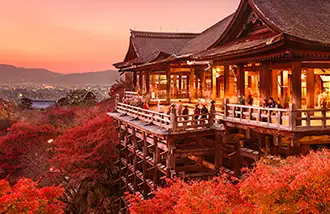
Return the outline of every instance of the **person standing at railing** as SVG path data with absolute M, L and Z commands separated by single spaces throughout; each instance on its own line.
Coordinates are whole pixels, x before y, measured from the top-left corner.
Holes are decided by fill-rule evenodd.
M 142 108 L 142 109 L 149 110 L 149 105 L 147 100 L 146 100 L 143 105 Z
M 203 105 L 202 109 L 201 110 L 201 119 L 202 119 L 207 119 L 207 115 L 209 111 L 208 110 L 206 107 L 206 105 Z M 206 123 L 204 122 L 206 121 L 202 120 L 202 123 Z
M 188 106 L 184 106 L 184 108 L 182 112 L 183 118 L 184 120 L 188 120 L 189 111 Z
M 250 94 L 247 96 L 246 103 L 247 101 L 247 105 L 252 106 L 253 104 L 253 99 L 252 94 Z
M 275 102 L 274 98 L 270 97 L 269 100 L 269 102 L 268 107 L 271 108 L 278 108 L 278 103 Z
M 198 104 L 195 105 L 194 114 L 194 119 L 196 120 L 198 120 L 200 116 L 201 111 Z M 198 124 L 198 122 L 197 121 L 194 123 Z
M 176 106 L 178 113 L 178 115 L 182 115 L 183 107 L 182 102 L 180 99 L 178 103 Z

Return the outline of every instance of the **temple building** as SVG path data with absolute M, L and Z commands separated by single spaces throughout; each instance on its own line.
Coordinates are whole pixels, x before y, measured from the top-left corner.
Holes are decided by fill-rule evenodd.
M 169 104 L 181 100 L 186 106 L 209 102 L 207 114 L 196 116 L 195 112 L 184 115 L 173 103 L 167 114 L 154 110 L 146 110 L 117 98 L 116 111 L 108 114 L 118 121 L 118 129 L 121 143 L 118 147 L 121 158 L 119 165 L 122 170 L 120 182 L 124 191 L 139 192 L 143 198 L 151 197 L 153 189 L 162 184 L 165 177 L 204 178 L 227 172 L 239 177 L 241 167 L 253 167 L 254 161 L 263 155 L 279 155 L 284 156 L 302 154 L 330 143 L 330 98 L 328 93 L 330 89 L 330 2 L 321 0 L 310 1 L 306 0 L 285 1 L 281 0 L 241 0 L 238 8 L 235 12 L 199 34 L 131 31 L 129 48 L 124 61 L 113 65 L 125 75 L 125 80 L 135 86 L 135 92 L 127 92 L 127 96 L 138 95 L 151 102 L 156 101 Z M 273 99 L 276 105 L 268 104 Z

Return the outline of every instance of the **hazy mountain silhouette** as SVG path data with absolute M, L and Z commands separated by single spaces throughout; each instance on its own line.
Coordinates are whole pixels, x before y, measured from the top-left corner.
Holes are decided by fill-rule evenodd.
M 68 74 L 63 74 L 54 72 L 44 69 L 33 69 L 21 68 L 9 65 L 0 64 L 0 84 L 21 84 L 25 83 L 44 84 L 53 84 L 70 85 L 93 84 L 105 84 L 109 85 L 113 84 L 116 80 L 120 78 L 119 73 L 111 70 L 95 72 L 80 73 Z

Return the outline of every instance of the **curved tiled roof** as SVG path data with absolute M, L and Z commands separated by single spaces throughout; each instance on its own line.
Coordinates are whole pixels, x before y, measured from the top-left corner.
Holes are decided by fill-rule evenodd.
M 216 42 L 225 30 L 230 22 L 234 16 L 234 14 L 231 14 L 214 25 L 204 31 L 193 39 L 188 42 L 179 52 L 180 55 L 190 54 L 198 52 L 204 50 L 208 49 L 211 46 Z
M 288 35 L 310 41 L 319 42 L 325 44 L 330 44 L 330 0 L 249 0 L 250 4 L 258 14 L 262 16 L 264 21 L 278 30 Z

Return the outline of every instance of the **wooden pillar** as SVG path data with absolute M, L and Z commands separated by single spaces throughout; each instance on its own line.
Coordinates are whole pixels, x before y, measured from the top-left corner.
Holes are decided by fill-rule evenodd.
M 204 93 L 206 89 L 206 82 L 205 71 L 203 70 L 201 70 L 200 77 L 200 81 L 201 79 L 200 84 L 201 82 L 200 87 L 200 94 L 203 99 L 205 97 L 205 93 Z
M 136 154 L 136 150 L 138 150 L 137 140 L 136 135 L 136 131 L 134 127 L 132 127 L 132 141 L 134 150 L 133 163 L 134 174 L 133 177 L 133 184 L 134 192 L 138 191 L 137 190 L 137 181 L 138 179 L 136 174 L 138 158 Z
M 211 69 L 212 69 L 211 72 L 211 86 L 212 84 L 211 88 L 212 86 L 211 93 L 212 93 L 211 98 L 212 99 L 215 101 L 217 97 L 217 81 L 216 70 L 213 66 Z
M 182 75 L 179 75 L 179 90 L 181 94 L 182 92 Z
M 167 95 L 166 97 L 166 101 L 169 105 L 171 98 L 171 92 L 170 94 L 171 90 L 171 76 L 170 71 L 167 71 L 166 78 L 167 82 L 166 80 L 166 91 Z
M 307 109 L 309 108 L 313 108 L 315 107 L 315 103 L 314 102 L 315 98 L 314 93 L 315 95 L 315 80 L 314 69 L 308 69 L 306 75 L 306 105 Z
M 200 77 L 197 75 L 195 75 L 195 98 L 199 98 L 198 85 L 198 81 Z
M 167 172 L 167 177 L 172 178 L 173 176 L 173 172 L 175 172 L 175 157 L 174 152 L 175 148 L 174 141 L 173 139 L 168 139 L 167 142 L 167 147 L 168 149 L 166 162 Z
M 301 108 L 301 99 L 302 95 L 301 86 L 301 62 L 292 62 L 292 97 L 292 101 L 295 105 L 296 103 L 296 108 L 299 109 Z
M 235 153 L 232 157 L 233 168 L 235 176 L 238 177 L 241 175 L 241 171 L 239 170 L 241 170 L 242 162 L 242 158 L 240 154 L 240 142 L 238 142 L 234 144 L 234 147 Z
M 134 72 L 133 75 L 133 84 L 135 91 L 137 87 L 137 72 Z
M 229 92 L 230 87 L 229 82 L 230 74 L 229 69 L 229 65 L 224 65 L 224 94 L 225 98 L 228 98 L 230 91 Z
M 148 70 L 145 75 L 145 79 L 146 89 L 146 93 L 149 94 L 150 92 L 150 73 Z
M 178 91 L 177 82 L 178 78 L 177 80 L 177 76 L 175 73 L 173 76 L 173 93 L 174 97 L 172 98 L 177 98 Z
M 155 187 L 159 185 L 160 183 L 159 176 L 160 178 L 159 174 L 159 170 L 157 165 L 160 161 L 160 153 L 158 145 L 158 139 L 155 135 L 153 138 L 154 145 L 153 158 L 154 162 L 153 165 L 154 169 L 153 178 L 153 182 Z
M 189 78 L 189 88 L 190 96 L 191 98 L 195 97 L 195 86 L 194 88 L 195 80 L 195 73 L 194 68 L 191 68 L 191 70 Z
M 143 87 L 143 77 L 142 72 L 139 72 L 139 85 L 138 92 L 139 90 L 142 95 Z
M 269 99 L 269 98 L 271 95 L 271 76 L 272 78 L 271 71 L 271 64 L 270 62 L 267 62 L 263 63 L 260 73 L 260 98 L 261 104 L 263 99 Z
M 223 145 L 222 138 L 220 133 L 216 133 L 215 138 L 215 143 L 216 147 L 215 152 L 216 150 L 215 155 L 215 162 L 216 170 L 219 171 L 220 167 L 223 166 Z
M 146 180 L 147 180 L 147 159 L 146 161 L 147 153 L 147 146 L 148 144 L 147 139 L 147 135 L 144 131 L 143 136 L 143 194 L 144 198 L 147 198 L 148 193 L 147 188 L 148 188 Z
M 281 98 L 278 95 L 278 78 L 277 71 L 275 70 L 271 70 L 271 95 L 277 103 L 278 98 Z
M 237 69 L 238 77 L 237 81 L 238 91 L 238 96 L 241 97 L 245 96 L 245 75 L 244 66 L 243 64 L 239 64 L 238 66 L 237 64 Z

